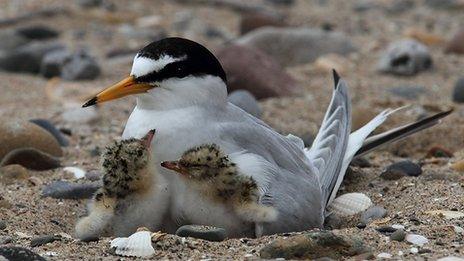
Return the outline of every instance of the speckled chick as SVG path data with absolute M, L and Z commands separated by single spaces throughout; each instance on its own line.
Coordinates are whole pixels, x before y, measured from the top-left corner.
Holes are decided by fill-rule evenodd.
M 253 178 L 240 173 L 236 165 L 221 150 L 216 144 L 205 144 L 191 149 L 183 153 L 182 157 L 177 161 L 162 162 L 162 166 L 175 171 L 180 174 L 192 184 L 197 187 L 200 192 L 211 200 L 225 204 L 230 204 L 238 215 L 247 221 L 258 222 L 270 222 L 276 218 L 276 212 L 274 208 L 259 204 L 259 199 L 260 195 L 257 184 Z
M 137 194 L 144 194 L 153 184 L 152 179 L 152 175 L 149 162 L 150 160 L 150 144 L 154 134 L 154 130 L 148 133 L 143 139 L 129 139 L 115 142 L 107 147 L 102 156 L 101 162 L 103 173 L 102 181 L 103 185 L 95 194 L 88 207 L 89 215 L 79 220 L 76 226 L 76 236 L 83 240 L 91 240 L 100 236 L 111 233 L 111 227 L 109 224 L 116 214 L 116 209 L 127 196 Z

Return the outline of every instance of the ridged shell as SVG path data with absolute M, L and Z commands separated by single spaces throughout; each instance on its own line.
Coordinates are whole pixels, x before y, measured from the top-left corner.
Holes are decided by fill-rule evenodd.
M 152 247 L 151 240 L 151 232 L 147 231 L 139 231 L 128 237 L 116 238 L 111 241 L 111 248 L 114 248 L 116 254 L 121 256 L 142 257 L 148 257 L 152 256 L 155 252 L 154 248 Z
M 340 216 L 349 216 L 354 215 L 363 211 L 372 206 L 372 202 L 370 198 L 366 195 L 362 193 L 346 193 L 334 199 L 332 203 L 329 207 L 329 210 L 336 214 Z

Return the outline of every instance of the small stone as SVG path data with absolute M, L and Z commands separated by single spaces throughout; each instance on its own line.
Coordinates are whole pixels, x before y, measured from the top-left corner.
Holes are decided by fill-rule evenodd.
M 277 258 L 294 259 L 314 259 L 324 257 L 332 258 L 338 260 L 342 259 L 344 257 L 354 256 L 369 251 L 363 246 L 363 242 L 358 239 L 350 239 L 340 236 L 328 231 L 315 231 L 293 236 L 286 238 L 278 238 L 269 244 L 263 247 L 260 251 L 260 257 L 263 259 L 273 259 Z
M 432 59 L 428 49 L 426 46 L 419 42 L 411 39 L 405 39 L 407 40 L 402 40 L 391 43 L 380 59 L 377 66 L 380 72 L 409 76 L 414 75 L 421 71 L 426 70 L 432 67 Z
M 176 234 L 177 236 L 184 237 L 190 237 L 202 239 L 210 241 L 223 241 L 226 237 L 227 235 L 225 230 L 226 229 L 209 226 L 197 225 L 184 225 L 177 229 Z
M 398 229 L 390 235 L 390 239 L 392 240 L 401 242 L 402 241 L 405 239 L 406 235 L 405 231 L 402 229 Z
M 250 92 L 258 99 L 273 97 L 286 96 L 294 94 L 297 89 L 297 85 L 294 79 L 271 57 L 259 50 L 251 47 L 235 45 L 231 45 L 221 49 L 217 53 L 217 57 L 221 63 L 228 77 L 228 90 L 230 94 L 232 91 L 242 89 Z
M 365 223 L 358 223 L 356 226 L 357 228 L 362 229 L 366 228 L 367 226 L 367 224 Z
M 362 168 L 368 168 L 372 166 L 371 164 L 366 158 L 362 157 L 356 157 L 351 161 L 350 166 L 352 166 Z
M 42 25 L 33 25 L 31 26 L 23 27 L 16 29 L 16 32 L 20 35 L 30 40 L 43 40 L 55 38 L 59 35 L 58 31 L 55 30 L 49 27 Z
M 5 247 L 0 247 L 0 257 L 3 257 L 2 256 L 8 260 L 12 260 L 31 261 L 47 261 L 44 258 L 30 250 L 22 247 L 14 246 L 3 246 Z
M 315 61 L 320 56 L 326 54 L 333 53 L 345 55 L 356 50 L 353 44 L 347 36 L 339 32 L 325 31 L 320 29 L 308 28 L 286 28 L 264 27 L 252 31 L 236 40 L 236 43 L 254 47 L 266 53 L 270 56 L 277 60 L 278 64 L 282 66 L 289 66 L 307 63 Z
M 5 71 L 14 72 L 18 72 L 39 73 L 42 59 L 49 52 L 57 50 L 64 49 L 64 47 L 62 44 L 54 42 L 34 42 L 9 51 L 0 52 L 0 69 Z
M 61 240 L 61 237 L 53 235 L 42 235 L 44 236 L 35 237 L 31 239 L 30 246 L 33 247 L 41 246 L 42 245 L 56 241 Z
M 427 89 L 426 89 L 422 86 L 397 86 L 388 89 L 389 92 L 399 97 L 410 100 L 417 100 L 420 96 L 425 94 L 427 93 Z
M 458 31 L 446 45 L 445 50 L 446 53 L 451 53 L 464 54 L 464 29 L 462 29 Z
M 63 65 L 70 59 L 71 59 L 72 55 L 69 51 L 62 49 L 64 50 L 58 50 L 47 53 L 44 57 L 41 62 L 40 70 L 40 74 L 44 77 L 49 78 L 53 77 L 57 77 L 61 75 Z
M 295 0 L 267 0 L 265 1 L 275 5 L 289 6 L 294 4 L 295 2 Z
M 257 118 L 260 118 L 262 113 L 261 109 L 256 99 L 255 98 L 249 91 L 245 90 L 237 90 L 228 95 L 228 101 L 244 110 L 245 111 Z
M 324 228 L 328 230 L 339 229 L 342 227 L 343 222 L 340 216 L 335 213 L 331 213 L 330 215 L 325 218 L 324 223 Z
M 61 166 L 59 158 L 53 156 L 49 154 L 36 149 L 30 148 L 19 148 L 21 149 L 16 149 L 10 152 L 4 156 L 0 163 L 0 167 L 2 166 L 13 165 L 15 164 L 20 165 L 28 169 L 41 171 L 44 170 L 48 170 L 57 168 Z
M 427 243 L 428 243 L 428 239 L 423 236 L 415 234 L 407 234 L 405 237 L 406 241 L 415 245 L 422 246 Z
M 89 170 L 91 171 L 86 172 L 85 176 L 86 178 L 87 179 L 91 181 L 97 181 L 101 179 L 102 175 L 100 171 L 96 170 Z
M 68 140 L 63 136 L 62 132 L 57 129 L 51 122 L 45 119 L 32 119 L 29 121 L 35 124 L 36 124 L 46 130 L 55 137 L 55 138 L 61 146 L 68 146 L 69 144 Z
M 64 171 L 68 173 L 71 173 L 73 176 L 73 178 L 78 179 L 84 178 L 86 175 L 86 171 L 80 168 L 76 167 L 67 167 L 63 168 L 63 172 Z
M 377 258 L 382 259 L 388 259 L 392 258 L 392 255 L 388 253 L 382 252 L 383 253 L 379 253 L 377 256 Z
M 381 177 L 386 180 L 396 180 L 401 178 L 405 176 L 411 176 L 416 177 L 422 174 L 422 170 L 421 166 L 408 160 L 404 160 L 404 161 L 397 162 L 390 165 L 381 173 L 380 177 Z
M 28 170 L 23 167 L 20 165 L 13 164 L 15 165 L 11 165 L 5 166 L 0 168 L 0 183 L 8 185 L 8 184 L 12 184 L 17 181 L 20 180 L 24 180 L 28 178 L 30 176 Z
M 378 206 L 374 206 L 370 208 L 363 212 L 360 219 L 362 223 L 367 224 L 369 224 L 371 221 L 383 218 L 387 215 L 387 211 L 382 207 Z
M 0 195 L 0 209 L 4 208 L 5 209 L 10 209 L 12 206 L 12 204 L 7 200 Z
M 81 51 L 72 55 L 64 64 L 61 71 L 61 78 L 72 81 L 77 80 L 91 80 L 97 78 L 100 74 L 101 69 L 100 68 L 94 57 L 92 57 L 85 52 Z
M 5 221 L 0 219 L 0 230 L 2 230 L 6 229 L 7 226 Z
M 78 107 L 73 107 L 75 108 L 70 108 L 64 111 L 61 116 L 64 122 L 78 124 L 78 123 L 82 123 L 89 124 L 97 121 L 100 117 L 95 107 L 88 107 L 84 108 Z
M 265 27 L 265 26 L 278 27 L 282 27 L 286 26 L 286 24 L 282 19 L 282 18 L 271 14 L 260 12 L 256 13 L 251 13 L 242 15 L 240 23 L 240 31 L 242 35 L 247 33 L 258 28 Z
M 56 157 L 62 156 L 62 150 L 56 139 L 48 132 L 41 127 L 27 121 L 17 121 L 9 119 L 0 119 L 1 122 L 0 127 L 0 160 L 7 154 L 16 149 L 25 148 L 33 148 L 49 154 Z
M 3 245 L 8 244 L 12 242 L 12 237 L 8 236 L 0 236 L 0 245 Z
M 464 261 L 464 257 L 448 256 L 447 257 L 443 257 L 436 260 L 438 261 Z
M 382 227 L 378 227 L 376 230 L 381 233 L 392 233 L 396 231 L 396 229 L 390 226 L 380 226 Z
M 415 247 L 413 247 L 410 249 L 410 253 L 415 254 L 417 254 L 419 251 L 419 249 Z
M 454 86 L 452 99 L 453 99 L 454 102 L 459 103 L 464 103 L 464 77 L 460 77 L 462 78 L 459 78 Z
M 71 183 L 63 181 L 58 181 L 50 184 L 45 187 L 42 192 L 42 196 L 55 198 L 60 199 L 87 199 L 92 197 L 93 195 L 101 186 L 97 183 L 91 183 L 83 184 Z
M 464 8 L 464 4 L 462 1 L 458 0 L 425 0 L 425 4 L 430 7 L 432 8 L 445 9 L 451 9 L 455 10 L 456 9 L 460 9 Z
M 13 50 L 25 45 L 31 41 L 25 37 L 18 34 L 15 30 L 3 29 L 1 30 L 0 31 L 0 39 L 2 39 L 2 41 L 0 41 L 0 52 L 5 51 L 3 52 L 8 52 L 13 51 Z
M 457 234 L 464 234 L 464 228 L 463 228 L 459 226 L 453 226 L 454 232 Z

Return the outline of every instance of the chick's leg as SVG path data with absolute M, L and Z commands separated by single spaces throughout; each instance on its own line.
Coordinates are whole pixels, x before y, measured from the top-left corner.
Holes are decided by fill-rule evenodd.
M 114 214 L 114 210 L 117 202 L 115 197 L 110 197 L 106 194 L 104 189 L 99 189 L 95 195 L 92 201 L 89 206 L 89 215 L 80 219 L 76 225 L 75 229 L 75 233 L 78 238 L 82 240 L 91 240 L 100 237 L 104 231 L 108 226 L 109 221 L 113 218 Z

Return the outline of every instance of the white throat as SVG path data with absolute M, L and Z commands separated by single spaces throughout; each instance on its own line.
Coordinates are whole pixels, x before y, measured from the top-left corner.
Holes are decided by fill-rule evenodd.
M 181 108 L 193 106 L 208 107 L 223 107 L 227 105 L 227 88 L 225 83 L 220 77 L 209 75 L 205 76 L 191 76 L 179 79 L 180 78 L 173 78 L 165 80 L 159 83 L 159 87 L 155 87 L 145 94 L 138 95 L 137 100 L 137 106 L 139 109 L 162 110 L 180 109 Z

